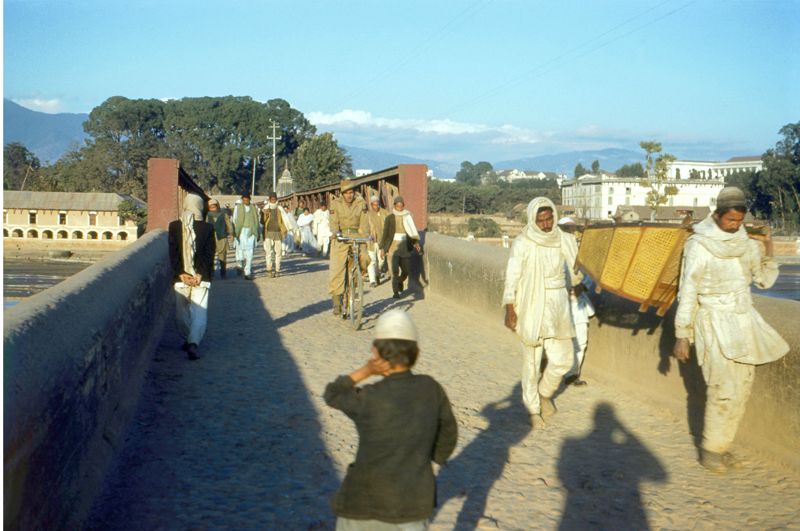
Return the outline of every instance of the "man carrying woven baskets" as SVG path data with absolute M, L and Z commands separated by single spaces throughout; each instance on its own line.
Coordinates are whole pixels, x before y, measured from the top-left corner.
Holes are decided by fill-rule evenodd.
M 675 324 L 676 343 L 672 354 L 680 361 L 685 363 L 689 358 L 690 342 L 695 344 L 697 358 L 707 385 L 704 426 L 699 462 L 710 471 L 724 472 L 736 463 L 729 451 L 750 394 L 756 365 L 778 360 L 788 352 L 789 346 L 764 320 L 753 307 L 750 291 L 751 283 L 762 289 L 770 288 L 778 277 L 778 266 L 772 259 L 772 241 L 765 238 L 766 257 L 762 253 L 760 245 L 748 237 L 743 224 L 746 208 L 745 194 L 737 187 L 726 187 L 718 195 L 715 212 L 694 227 L 694 233 L 685 243 Z
M 577 243 L 573 236 L 562 231 L 555 225 L 557 211 L 552 201 L 544 197 L 538 197 L 530 202 L 527 208 L 528 225 L 513 242 L 507 267 L 503 302 L 506 311 L 505 326 L 517 332 L 522 343 L 523 361 L 522 380 L 523 400 L 528 409 L 533 428 L 545 427 L 544 417 L 554 414 L 556 410 L 552 397 L 564 376 L 574 365 L 573 339 L 575 332 L 570 311 L 569 289 L 579 295 L 582 291 L 581 274 L 574 269 L 577 255 Z M 543 374 L 540 373 L 542 357 L 546 352 L 547 366 Z

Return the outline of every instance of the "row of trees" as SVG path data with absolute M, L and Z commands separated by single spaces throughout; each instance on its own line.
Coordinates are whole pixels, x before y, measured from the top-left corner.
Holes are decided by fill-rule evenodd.
M 768 150 L 762 155 L 763 169 L 757 172 L 738 173 L 728 178 L 728 183 L 742 188 L 748 196 L 750 209 L 756 217 L 768 220 L 777 231 L 796 234 L 800 229 L 800 122 L 787 124 L 778 133 L 783 137 L 773 148 Z
M 30 190 L 81 191 L 113 191 L 132 194 L 146 199 L 147 159 L 154 157 L 177 158 L 182 166 L 205 189 L 215 193 L 238 193 L 248 190 L 255 163 L 257 190 L 265 191 L 271 183 L 272 167 L 257 164 L 258 156 L 272 154 L 272 123 L 278 124 L 276 148 L 278 160 L 289 161 L 298 188 L 304 189 L 334 182 L 353 173 L 350 159 L 330 133 L 317 135 L 315 126 L 285 100 L 275 99 L 262 103 L 247 97 L 206 97 L 164 101 L 136 99 L 114 96 L 92 110 L 83 128 L 89 137 L 84 146 L 76 146 L 53 165 L 44 167 L 23 145 L 11 144 L 4 148 L 4 188 L 19 189 L 24 185 Z
M 525 206 L 533 198 L 539 196 L 545 196 L 551 199 L 558 205 L 561 201 L 561 194 L 559 186 L 554 179 L 528 179 L 509 183 L 502 181 L 481 186 L 476 186 L 462 182 L 452 182 L 436 180 L 428 180 L 428 207 L 430 212 L 441 213 L 453 213 L 486 214 L 503 213 L 510 216 L 521 211 L 514 208 L 519 205 Z M 522 207 L 521 212 L 525 213 Z

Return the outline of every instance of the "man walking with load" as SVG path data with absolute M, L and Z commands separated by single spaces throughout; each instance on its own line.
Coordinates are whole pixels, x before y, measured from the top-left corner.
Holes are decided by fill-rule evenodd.
M 503 303 L 506 309 L 505 326 L 517 332 L 520 337 L 523 355 L 522 385 L 524 402 L 528 410 L 533 428 L 542 428 L 546 425 L 544 419 L 556 412 L 552 397 L 558 388 L 564 375 L 574 366 L 573 338 L 575 333 L 570 311 L 569 291 L 580 284 L 582 275 L 574 270 L 577 255 L 577 243 L 572 235 L 562 232 L 555 224 L 556 208 L 552 201 L 544 197 L 538 197 L 530 202 L 527 209 L 528 224 L 521 234 L 514 239 L 507 267 Z M 547 356 L 547 367 L 542 375 L 540 369 L 544 352 Z
M 778 266 L 772 259 L 772 242 L 768 235 L 765 239 L 766 257 L 762 254 L 760 245 L 749 238 L 743 226 L 746 204 L 744 192 L 735 187 L 726 187 L 718 195 L 715 212 L 694 227 L 694 233 L 685 243 L 675 323 L 676 342 L 673 353 L 680 362 L 689 360 L 690 343 L 694 343 L 698 362 L 707 385 L 704 425 L 699 462 L 710 471 L 724 472 L 736 463 L 729 451 L 750 394 L 756 365 L 772 362 L 784 356 L 790 347 L 753 307 L 750 289 L 751 283 L 762 289 L 771 288 L 778 276 Z

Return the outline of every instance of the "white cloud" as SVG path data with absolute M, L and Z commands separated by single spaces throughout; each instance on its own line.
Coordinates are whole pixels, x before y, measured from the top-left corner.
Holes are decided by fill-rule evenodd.
M 13 99 L 14 102 L 22 106 L 32 110 L 52 114 L 60 112 L 62 105 L 62 101 L 56 98 L 51 99 L 33 98 L 27 99 Z
M 308 119 L 316 125 L 327 129 L 332 128 L 339 130 L 374 129 L 414 132 L 435 135 L 452 135 L 456 136 L 465 135 L 497 135 L 496 139 L 487 139 L 491 142 L 504 143 L 532 143 L 537 141 L 540 135 L 536 132 L 508 124 L 500 125 L 492 125 L 462 122 L 446 119 L 389 118 L 374 116 L 371 112 L 360 110 L 347 109 L 334 113 L 312 112 L 307 115 Z

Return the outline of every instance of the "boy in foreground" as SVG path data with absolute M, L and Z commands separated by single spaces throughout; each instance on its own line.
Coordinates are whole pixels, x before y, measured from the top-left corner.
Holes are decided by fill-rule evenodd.
M 359 445 L 355 461 L 350 465 L 341 487 L 335 496 L 333 508 L 337 517 L 337 530 L 425 530 L 435 504 L 435 480 L 431 463 L 444 464 L 455 448 L 457 437 L 457 427 L 445 390 L 431 377 L 410 372 L 419 354 L 417 329 L 409 316 L 401 310 L 389 310 L 377 320 L 371 357 L 366 364 L 347 376 L 341 376 L 327 386 L 324 395 L 327 405 L 342 411 L 354 421 L 359 435 Z M 379 382 L 359 388 L 358 383 L 377 374 L 385 377 Z

